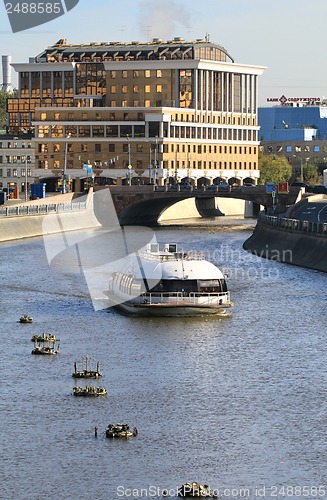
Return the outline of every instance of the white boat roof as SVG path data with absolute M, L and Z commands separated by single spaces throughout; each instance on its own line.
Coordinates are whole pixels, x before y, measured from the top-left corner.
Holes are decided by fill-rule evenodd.
M 137 257 L 136 255 L 126 263 L 121 270 L 122 273 L 132 276 L 137 279 L 154 279 L 158 280 L 162 279 L 167 280 L 179 279 L 200 280 L 211 280 L 224 279 L 223 272 L 212 263 L 203 259 L 202 260 L 178 258 L 174 258 L 173 254 L 166 254 L 164 255 L 142 254 Z

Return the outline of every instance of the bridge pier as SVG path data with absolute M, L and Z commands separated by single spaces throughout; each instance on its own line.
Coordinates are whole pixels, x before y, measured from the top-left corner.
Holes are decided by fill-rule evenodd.
M 215 197 L 211 197 L 213 198 L 196 198 L 195 200 L 195 204 L 198 211 L 201 216 L 205 218 L 207 217 L 211 217 L 224 216 L 225 214 L 220 211 L 219 208 L 216 208 Z

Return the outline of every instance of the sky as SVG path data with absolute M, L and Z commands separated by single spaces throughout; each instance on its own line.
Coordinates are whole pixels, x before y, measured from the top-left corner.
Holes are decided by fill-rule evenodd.
M 60 17 L 40 26 L 16 33 L 12 33 L 5 6 L 6 0 L 0 4 L 0 55 L 11 55 L 13 62 L 28 62 L 29 58 L 38 54 L 61 38 L 66 38 L 68 43 L 77 43 L 120 41 L 149 41 L 153 38 L 171 39 L 176 36 L 189 40 L 204 38 L 208 33 L 211 41 L 222 45 L 237 63 L 261 66 L 266 68 L 259 80 L 259 106 L 269 106 L 267 99 L 284 95 L 288 97 L 327 97 L 327 65 L 325 59 L 327 32 L 326 28 L 327 0 L 200 0 L 99 0 L 80 0 L 76 7 Z M 13 69 L 12 74 L 12 83 L 17 86 L 17 78 Z M 13 0 L 13 6 L 19 0 Z

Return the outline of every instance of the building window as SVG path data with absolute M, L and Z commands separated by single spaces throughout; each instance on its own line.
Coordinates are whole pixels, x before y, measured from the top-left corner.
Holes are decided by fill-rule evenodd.
M 128 92 L 128 88 L 127 85 L 123 85 L 122 88 L 122 93 L 127 93 Z
M 95 137 L 104 137 L 104 126 L 102 125 L 94 125 L 92 129 L 92 136 Z
M 47 115 L 45 114 L 47 113 L 41 113 L 41 116 L 40 117 L 42 121 L 46 120 Z
M 81 143 L 81 152 L 88 152 L 88 145 L 87 143 L 83 143 L 82 145 Z
M 18 177 L 18 171 L 15 167 L 13 170 L 13 175 L 14 177 Z
M 114 153 L 115 151 L 115 144 L 111 144 L 113 143 L 109 144 L 109 152 L 110 152 Z
M 145 100 L 144 103 L 145 107 L 150 107 L 150 100 Z
M 161 93 L 162 91 L 162 86 L 163 85 L 160 84 L 156 85 L 156 91 L 157 93 Z
M 54 119 L 56 120 L 60 120 L 60 113 L 54 113 Z
M 151 74 L 150 70 L 145 70 L 145 76 L 146 78 L 150 78 Z
M 134 93 L 138 93 L 139 92 L 139 88 L 138 85 L 134 85 L 133 87 L 133 91 Z
M 121 107 L 127 107 L 127 100 L 122 100 L 121 103 Z
M 95 153 L 101 153 L 101 144 L 97 144 L 96 142 L 95 147 Z
M 109 113 L 109 120 L 115 120 L 115 113 Z
M 115 100 L 111 100 L 110 103 L 110 107 L 116 107 L 116 101 Z
M 128 73 L 127 70 L 123 70 L 122 73 L 122 78 L 127 78 Z
M 106 136 L 109 137 L 118 137 L 118 126 L 116 125 L 112 126 L 107 126 L 106 129 Z
M 85 126 L 80 125 L 79 128 L 79 137 L 90 137 L 90 127 L 89 125 L 85 125 Z
M 133 73 L 133 78 L 138 78 L 139 74 L 138 70 L 134 70 Z
M 116 77 L 116 71 L 114 70 L 112 71 L 110 71 L 110 77 L 111 79 L 115 79 Z
M 41 153 L 48 153 L 48 145 L 47 143 L 45 144 L 39 144 L 38 147 L 38 152 Z
M 110 92 L 112 93 L 116 93 L 116 85 L 111 85 L 110 88 Z
M 320 152 L 320 146 L 314 146 L 313 148 L 313 152 L 317 153 Z
M 151 89 L 150 85 L 145 85 L 145 93 L 150 93 Z
M 143 144 L 137 144 L 137 151 L 138 153 L 142 153 L 143 151 Z
M 82 113 L 82 120 L 87 120 L 88 116 L 88 114 L 86 113 Z
M 138 100 L 134 100 L 133 103 L 133 107 L 139 107 L 139 101 Z
M 292 152 L 292 146 L 286 146 L 286 152 Z
M 162 76 L 162 70 L 157 70 L 156 73 L 157 78 L 161 78 Z

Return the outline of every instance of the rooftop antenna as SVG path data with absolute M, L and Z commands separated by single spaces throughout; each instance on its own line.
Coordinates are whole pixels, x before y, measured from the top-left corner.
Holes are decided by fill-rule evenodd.
M 208 42 L 210 41 L 210 34 L 208 33 L 206 33 L 205 37 L 205 41 Z
M 146 34 L 147 39 L 150 39 L 151 35 L 152 27 L 149 25 L 145 26 L 143 28 Z

